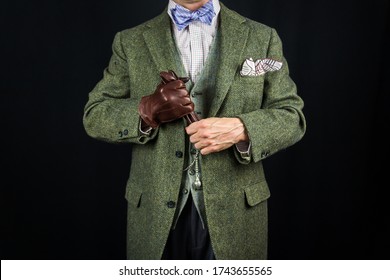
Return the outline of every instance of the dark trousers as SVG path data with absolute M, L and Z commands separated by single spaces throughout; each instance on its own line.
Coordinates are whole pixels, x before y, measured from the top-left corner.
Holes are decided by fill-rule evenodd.
M 210 237 L 207 229 L 203 229 L 201 220 L 191 197 L 190 195 L 177 222 L 175 229 L 170 232 L 167 243 L 165 247 L 162 259 L 169 260 L 213 260 L 215 257 L 211 244 Z

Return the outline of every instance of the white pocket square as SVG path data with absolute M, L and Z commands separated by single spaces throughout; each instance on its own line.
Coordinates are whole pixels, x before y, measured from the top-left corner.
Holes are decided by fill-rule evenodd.
M 267 58 L 263 59 L 259 59 L 255 61 L 251 58 L 245 60 L 242 66 L 242 68 L 240 72 L 241 76 L 259 76 L 264 74 L 267 72 L 275 71 L 280 70 L 283 64 L 284 63 L 271 59 Z

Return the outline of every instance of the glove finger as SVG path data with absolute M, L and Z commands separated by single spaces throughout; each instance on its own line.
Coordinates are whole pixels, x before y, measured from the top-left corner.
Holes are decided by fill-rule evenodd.
M 160 72 L 160 76 L 165 84 L 167 84 L 173 81 L 176 81 L 178 79 L 176 74 L 172 71 L 162 71 L 164 72 Z
M 174 109 L 169 109 L 161 111 L 158 113 L 158 117 L 159 122 L 163 123 L 172 121 L 183 117 L 193 112 L 193 107 L 190 105 L 186 106 L 180 106 Z
M 178 79 L 182 81 L 184 82 L 182 83 L 186 83 L 190 80 L 189 77 L 179 77 Z
M 183 81 L 181 80 L 176 80 L 172 81 L 165 85 L 166 88 L 175 89 L 182 89 L 186 88 L 186 87 Z
M 168 71 L 175 79 L 176 81 L 178 78 L 178 77 L 176 73 L 172 70 L 168 70 Z
M 174 98 L 176 99 L 172 102 L 165 102 L 164 104 L 160 104 L 158 112 L 163 112 L 170 111 L 170 110 L 174 112 L 176 110 L 181 110 L 182 107 L 188 106 L 192 106 L 192 108 L 194 107 L 193 103 L 189 97 L 185 97 L 183 98 Z

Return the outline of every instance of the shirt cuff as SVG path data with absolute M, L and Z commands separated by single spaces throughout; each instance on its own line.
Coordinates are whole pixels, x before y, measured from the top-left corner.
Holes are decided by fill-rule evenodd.
M 149 136 L 153 130 L 153 128 L 147 125 L 143 122 L 142 118 L 140 118 L 139 125 L 139 133 L 140 131 L 141 135 L 144 135 Z
M 241 157 L 246 160 L 250 160 L 251 154 L 251 142 L 245 142 L 241 141 L 243 142 L 238 142 L 235 146 Z

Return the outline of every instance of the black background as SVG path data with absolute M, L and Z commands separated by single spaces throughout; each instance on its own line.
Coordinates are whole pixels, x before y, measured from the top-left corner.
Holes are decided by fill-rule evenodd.
M 130 165 L 131 146 L 107 144 L 87 137 L 82 125 L 83 110 L 89 92 L 100 79 L 111 55 L 111 43 L 116 32 L 139 24 L 159 14 L 168 2 L 164 0 L 120 1 L 73 1 L 16 1 L 4 0 L 1 6 L 0 14 L 1 44 L 0 108 L 1 116 L 1 232 L 0 255 L 2 259 L 125 259 L 126 204 L 124 193 Z M 390 248 L 389 206 L 387 166 L 389 151 L 388 123 L 389 85 L 389 2 L 385 0 L 358 1 L 348 0 L 309 1 L 267 0 L 227 0 L 223 3 L 243 15 L 276 28 L 283 42 L 285 55 L 289 63 L 291 74 L 305 103 L 304 111 L 308 125 L 307 133 L 299 143 L 265 160 L 264 164 L 272 195 L 269 201 L 270 214 L 269 259 L 388 259 Z

